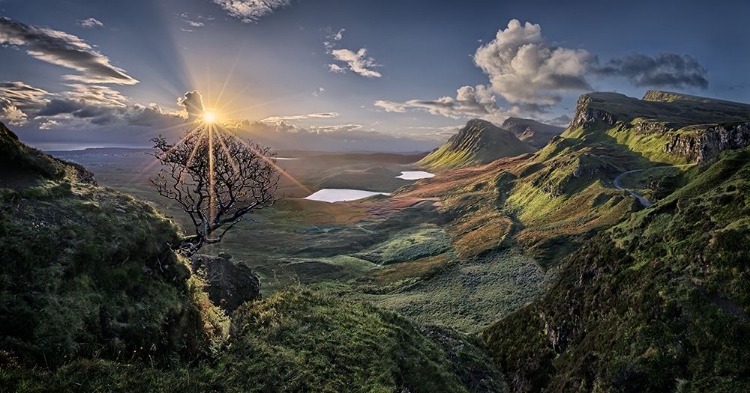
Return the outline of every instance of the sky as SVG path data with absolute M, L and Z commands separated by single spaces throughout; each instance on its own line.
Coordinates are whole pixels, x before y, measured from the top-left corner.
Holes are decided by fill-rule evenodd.
M 640 98 L 649 89 L 660 89 L 750 103 L 750 33 L 744 20 L 750 13 L 750 1 L 596 1 L 282 0 L 0 0 L 0 119 L 30 145 L 48 149 L 120 146 L 144 147 L 158 134 L 174 139 L 189 129 L 191 122 L 211 110 L 229 130 L 280 149 L 397 151 L 429 150 L 443 142 L 470 118 L 482 118 L 500 124 L 509 116 L 531 118 L 561 126 L 568 124 L 580 94 L 592 91 L 613 91 Z

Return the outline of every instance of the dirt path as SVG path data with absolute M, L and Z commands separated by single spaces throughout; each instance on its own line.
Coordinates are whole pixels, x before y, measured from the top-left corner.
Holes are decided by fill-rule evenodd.
M 614 179 L 614 185 L 618 190 L 622 190 L 626 191 L 638 200 L 644 207 L 648 207 L 653 206 L 651 202 L 641 195 L 630 189 L 623 188 L 620 183 L 621 178 L 629 174 L 646 171 L 648 170 L 662 168 L 672 168 L 687 167 L 697 165 L 695 164 L 684 164 L 682 165 L 675 165 L 659 166 L 643 169 L 627 171 L 622 173 Z
M 620 180 L 623 176 L 634 173 L 645 171 L 647 169 L 641 169 L 639 170 L 635 170 L 627 171 L 621 174 L 614 179 L 614 185 L 618 190 L 622 190 L 626 191 L 636 198 L 644 207 L 649 207 L 653 204 L 639 194 L 632 190 L 623 188 L 620 184 Z

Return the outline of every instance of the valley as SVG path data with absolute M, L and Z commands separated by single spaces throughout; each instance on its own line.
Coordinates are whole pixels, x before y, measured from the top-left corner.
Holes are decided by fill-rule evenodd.
M 627 385 L 642 389 L 674 389 L 674 375 L 684 376 L 686 386 L 700 390 L 712 384 L 731 390 L 747 383 L 742 361 L 747 352 L 738 338 L 750 333 L 747 281 L 747 216 L 749 133 L 737 119 L 750 115 L 750 106 L 718 101 L 695 101 L 695 97 L 649 91 L 642 101 L 605 92 L 581 95 L 571 126 L 538 149 L 520 140 L 515 134 L 484 121 L 472 120 L 450 141 L 430 154 L 279 152 L 280 200 L 241 221 L 220 243 L 206 246 L 200 253 L 217 256 L 247 266 L 258 276 L 263 302 L 240 309 L 258 319 L 263 307 L 294 307 L 287 299 L 313 304 L 337 302 L 389 312 L 420 327 L 420 333 L 443 340 L 483 340 L 466 348 L 475 356 L 489 356 L 510 391 L 564 390 L 573 383 L 588 391 Z M 56 157 L 88 167 L 106 192 L 132 194 L 165 214 L 163 225 L 191 228 L 180 207 L 161 198 L 148 183 L 158 170 L 145 150 L 95 149 L 53 153 Z M 489 391 L 505 390 L 486 359 L 470 367 L 488 377 Z M 691 110 L 704 104 L 712 107 L 712 117 L 693 116 Z M 38 197 L 16 185 L 20 191 L 8 191 L 6 199 Z M 63 192 L 40 183 L 39 196 Z M 676 139 L 694 141 L 691 148 L 674 149 Z M 512 150 L 495 149 L 510 137 Z M 308 328 L 293 326 L 294 334 L 305 335 Z M 728 141 L 711 137 L 716 133 L 733 136 Z M 307 318 L 306 311 L 293 311 L 295 318 Z M 133 206 L 116 207 L 129 215 Z M 326 323 L 341 323 L 337 314 Z M 370 331 L 360 325 L 352 333 Z

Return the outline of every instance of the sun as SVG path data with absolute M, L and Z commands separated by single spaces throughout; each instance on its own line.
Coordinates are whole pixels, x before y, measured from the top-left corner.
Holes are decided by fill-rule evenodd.
M 217 117 L 215 113 L 210 111 L 205 111 L 203 114 L 203 119 L 204 123 L 211 124 L 216 122 L 217 121 Z

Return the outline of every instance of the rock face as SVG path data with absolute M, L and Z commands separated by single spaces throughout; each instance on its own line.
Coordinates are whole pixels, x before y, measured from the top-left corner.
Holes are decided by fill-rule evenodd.
M 561 134 L 565 128 L 550 125 L 529 119 L 511 117 L 503 121 L 502 128 L 512 132 L 520 140 L 536 148 L 542 148 L 554 137 Z
M 685 157 L 697 163 L 702 163 L 711 161 L 717 158 L 722 151 L 733 149 L 739 149 L 750 145 L 750 122 L 740 124 L 711 127 L 701 133 L 674 136 L 671 141 L 664 146 L 664 152 Z
M 616 123 L 617 119 L 612 113 L 601 109 L 592 108 L 593 96 L 590 94 L 584 94 L 578 100 L 575 114 L 570 126 L 572 128 L 578 128 L 580 127 L 585 129 L 589 128 L 598 121 L 602 121 L 608 125 L 612 126 Z
M 478 119 L 474 119 L 467 122 L 465 126 L 455 135 L 450 138 L 447 143 L 437 149 L 421 160 L 419 164 L 433 169 L 453 168 L 488 163 L 501 158 L 512 157 L 535 151 L 535 149 L 517 138 L 512 132 L 496 126 L 488 121 Z
M 245 302 L 255 300 L 260 298 L 261 285 L 258 277 L 247 265 L 232 263 L 230 254 L 222 253 L 217 257 L 202 255 L 196 255 L 192 257 L 191 262 L 193 274 L 197 274 L 208 283 L 207 290 L 210 299 L 214 304 L 231 313 Z

